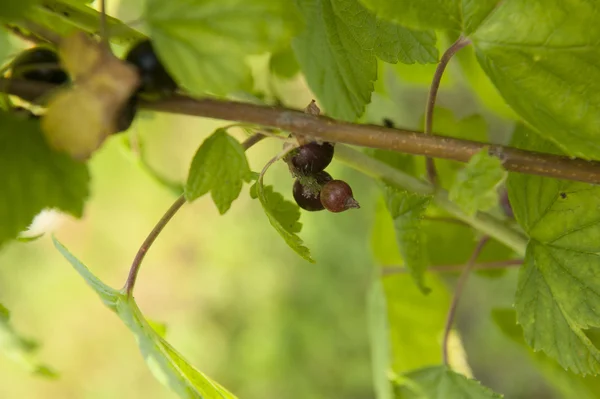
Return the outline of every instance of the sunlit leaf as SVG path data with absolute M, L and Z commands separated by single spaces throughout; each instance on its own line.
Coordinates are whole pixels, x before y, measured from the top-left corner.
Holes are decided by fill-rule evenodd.
M 246 55 L 276 50 L 289 43 L 290 36 L 299 28 L 298 19 L 291 3 L 272 0 L 193 0 L 183 1 L 161 0 L 150 0 L 146 2 L 145 17 L 150 29 L 150 34 L 161 60 L 179 83 L 193 94 L 202 94 L 209 92 L 220 94 L 227 94 L 237 90 L 250 88 L 250 71 L 244 60 Z
M 437 51 L 434 33 L 414 31 L 378 19 L 355 0 L 296 0 L 307 23 L 304 31 L 294 39 L 293 46 L 302 70 L 310 87 L 317 96 L 326 113 L 333 117 L 348 120 L 354 120 L 364 112 L 365 105 L 370 102 L 373 84 L 377 77 L 377 66 L 376 57 L 388 62 L 425 63 L 437 61 Z
M 398 387 L 396 398 L 399 399 L 476 399 L 493 399 L 502 398 L 502 395 L 496 393 L 482 385 L 477 381 L 466 377 L 451 370 L 445 366 L 436 366 L 413 371 L 404 376 L 411 383 Z
M 391 20 L 406 26 L 418 29 L 446 29 L 459 30 L 468 34 L 474 31 L 493 10 L 500 0 L 480 0 L 476 1 L 460 0 L 361 0 L 368 8 L 374 11 L 380 17 Z
M 41 132 L 39 122 L 25 119 L 0 111 L 0 183 L 0 241 L 0 245 L 27 228 L 39 212 L 46 208 L 56 208 L 78 217 L 82 216 L 84 203 L 89 194 L 89 174 L 86 165 L 75 161 L 66 155 L 53 152 L 47 145 Z
M 431 200 L 431 196 L 424 196 L 397 189 L 390 186 L 386 186 L 384 192 L 387 208 L 394 222 L 395 232 L 397 244 L 402 256 L 405 267 L 409 270 L 420 290 L 424 293 L 428 293 L 430 289 L 425 286 L 424 279 L 424 274 L 428 266 L 425 247 L 425 241 L 421 225 L 421 220 L 425 211 Z
M 498 188 L 505 180 L 507 173 L 502 166 L 502 162 L 496 157 L 489 155 L 487 147 L 472 156 L 468 163 L 458 174 L 449 194 L 449 198 L 456 203 L 468 214 L 474 214 L 478 211 L 486 211 L 491 209 L 498 205 Z
M 525 120 L 570 155 L 592 158 L 600 158 L 600 144 L 598 130 L 600 119 L 600 53 L 597 46 L 600 41 L 600 28 L 596 16 L 600 11 L 600 6 L 597 2 L 582 0 L 534 0 L 525 2 L 513 1 L 502 1 L 496 10 L 483 23 L 472 36 L 479 62 L 510 106 Z
M 26 369 L 35 374 L 49 378 L 56 378 L 57 374 L 49 367 L 39 362 L 36 356 L 36 352 L 39 345 L 33 340 L 24 337 L 14 329 L 10 322 L 10 312 L 0 303 L 0 353 L 6 356 Z
M 220 213 L 224 214 L 230 207 L 233 201 L 239 196 L 244 181 L 249 182 L 251 178 L 251 173 L 244 150 L 240 143 L 223 129 L 218 129 L 204 141 L 196 153 L 192 161 L 185 189 L 186 199 L 191 202 L 209 192 Z
M 600 372 L 600 351 L 595 342 L 588 334 L 595 328 L 600 327 L 600 315 L 594 310 L 600 308 L 600 298 L 597 293 L 597 288 L 600 284 L 600 275 L 596 272 L 600 266 L 600 211 L 597 205 L 600 190 L 599 186 L 522 174 L 510 173 L 507 183 L 509 197 L 517 220 L 530 237 L 525 260 L 520 273 L 515 303 L 519 323 L 523 328 L 526 341 L 536 350 L 541 350 L 558 361 L 564 367 L 581 374 L 595 374 Z M 516 146 L 551 152 L 557 148 L 521 126 L 515 133 Z
M 149 322 L 145 319 L 133 298 L 128 297 L 122 292 L 109 287 L 92 274 L 89 269 L 69 252 L 58 240 L 54 239 L 54 245 L 99 296 L 105 305 L 115 312 L 132 332 L 150 369 L 157 379 L 178 394 L 182 398 L 189 399 L 235 399 L 234 395 L 189 364 L 169 343 L 165 341 Z

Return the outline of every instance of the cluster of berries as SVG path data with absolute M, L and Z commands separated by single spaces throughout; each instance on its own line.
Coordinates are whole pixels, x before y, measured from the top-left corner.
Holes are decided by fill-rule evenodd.
M 335 149 L 333 144 L 327 142 L 320 144 L 315 141 L 301 146 L 292 152 L 286 159 L 292 173 L 296 178 L 293 188 L 293 195 L 295 200 L 300 207 L 308 211 L 319 211 L 324 209 L 336 213 L 345 211 L 354 208 L 359 208 L 359 204 L 353 197 L 352 189 L 345 181 L 333 179 L 331 175 L 324 170 L 332 161 Z
M 137 102 L 139 97 L 157 98 L 169 96 L 176 91 L 177 85 L 173 79 L 168 73 L 158 58 L 149 40 L 143 40 L 134 45 L 126 55 L 125 61 L 137 68 L 141 83 L 137 91 L 131 98 L 121 112 L 117 122 L 117 133 L 125 131 L 131 126 L 137 112 Z M 68 83 L 70 79 L 65 70 L 61 67 L 58 54 L 54 49 L 46 46 L 38 46 L 22 52 L 12 63 L 10 69 L 12 78 L 61 85 Z

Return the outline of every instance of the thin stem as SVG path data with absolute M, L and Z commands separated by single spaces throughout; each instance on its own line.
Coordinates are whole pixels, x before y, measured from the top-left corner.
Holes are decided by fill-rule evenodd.
M 458 40 L 447 49 L 442 56 L 436 68 L 430 88 L 427 101 L 425 115 L 425 125 L 424 134 L 432 134 L 433 118 L 435 105 L 439 88 L 443 74 L 449 62 L 455 53 L 464 47 L 470 44 L 470 40 L 461 36 Z M 428 179 L 434 186 L 437 185 L 437 172 L 433 158 L 428 156 L 426 159 L 426 167 Z
M 468 162 L 472 156 L 486 147 L 490 154 L 502 160 L 504 168 L 510 171 L 589 183 L 600 184 L 600 162 L 523 150 L 497 145 L 434 135 L 426 135 L 418 131 L 392 129 L 374 125 L 355 124 L 339 121 L 323 116 L 308 115 L 300 111 L 282 108 L 208 98 L 198 99 L 178 95 L 156 102 L 141 102 L 140 106 L 146 109 L 163 112 L 242 122 L 266 126 L 292 132 L 296 135 L 307 136 L 317 140 L 390 150 L 410 154 Z M 57 86 L 40 82 L 0 79 L 0 89 L 29 101 L 35 100 Z
M 469 274 L 482 250 L 489 239 L 488 235 L 480 239 L 469 260 L 465 266 L 458 280 L 450 307 L 447 315 L 442 342 L 442 358 L 444 364 L 448 365 L 448 339 L 454 320 L 460 297 L 462 293 Z
M 472 270 L 489 270 L 511 268 L 521 266 L 524 260 L 520 259 L 513 259 L 511 260 L 476 263 L 472 266 Z M 465 269 L 465 264 L 452 264 L 448 265 L 440 265 L 432 266 L 427 269 L 428 272 L 439 273 L 448 273 L 459 272 Z M 409 273 L 410 271 L 404 267 L 396 266 L 386 266 L 382 268 L 381 274 L 383 277 Z
M 106 17 L 106 0 L 100 0 L 99 12 L 100 14 L 100 25 L 99 32 L 102 44 L 109 48 L 110 48 Z
M 186 202 L 185 195 L 180 195 L 164 214 L 143 242 L 135 256 L 130 269 L 125 285 L 123 289 L 128 297 L 132 297 L 133 291 L 142 262 L 146 254 L 161 232 L 173 217 Z M 248 138 L 242 143 L 242 147 L 247 150 L 260 141 L 266 136 L 259 133 Z
M 133 291 L 142 262 L 146 254 L 160 233 L 177 212 L 186 202 L 184 195 L 180 195 L 157 223 L 140 247 L 133 261 L 125 284 L 124 289 L 128 297 L 132 296 Z
M 263 135 L 265 134 L 260 133 L 256 133 L 249 137 L 241 144 L 245 151 L 246 150 L 247 150 L 268 136 Z
M 364 153 L 343 145 L 337 144 L 335 154 L 336 159 L 361 172 L 374 178 L 389 182 L 412 192 L 428 195 L 434 195 L 433 200 L 436 204 L 451 214 L 456 218 L 466 223 L 485 234 L 490 236 L 512 249 L 520 256 L 524 256 L 527 240 L 525 236 L 502 221 L 482 212 L 472 215 L 465 214 L 458 206 L 449 200 L 446 192 L 442 190 L 435 191 L 431 184 L 418 179 L 399 170 Z

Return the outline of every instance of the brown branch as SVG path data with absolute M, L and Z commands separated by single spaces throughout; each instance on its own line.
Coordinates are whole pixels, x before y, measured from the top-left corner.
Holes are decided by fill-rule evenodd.
M 410 154 L 467 162 L 474 154 L 487 147 L 490 154 L 501 159 L 505 168 L 510 171 L 532 174 L 596 184 L 600 184 L 600 162 L 584 160 L 524 150 L 504 146 L 433 135 L 425 135 L 421 132 L 398 129 L 392 129 L 374 125 L 356 124 L 338 121 L 324 116 L 313 116 L 297 110 L 206 98 L 196 99 L 184 96 L 175 96 L 158 102 L 140 102 L 143 108 L 156 111 L 242 122 L 272 127 L 330 142 L 336 142 L 365 147 L 384 149 Z M 0 89 L 28 100 L 38 98 L 52 89 L 52 85 L 35 82 L 17 81 L 7 82 L 7 79 L 0 79 Z
M 443 74 L 449 62 L 456 52 L 471 43 L 470 40 L 461 36 L 458 40 L 447 49 L 442 56 L 437 66 L 433 77 L 428 96 L 425 114 L 425 121 L 424 134 L 432 134 L 434 110 L 435 105 L 439 88 Z M 426 167 L 428 179 L 432 185 L 437 186 L 437 173 L 434 161 L 432 157 L 426 157 Z
M 485 236 L 480 239 L 471 256 L 463 270 L 458 280 L 450 307 L 447 316 L 444 331 L 442 342 L 442 357 L 444 365 L 448 365 L 448 341 L 450 332 L 454 321 L 460 297 L 463 291 L 468 276 L 485 245 L 489 241 L 489 236 Z
M 515 259 L 511 260 L 476 263 L 472 266 L 472 270 L 490 270 L 503 269 L 522 265 L 523 261 L 522 259 Z M 439 273 L 447 273 L 460 272 L 466 268 L 466 264 L 452 264 L 448 265 L 440 265 L 432 266 L 427 269 L 428 272 Z M 394 266 L 386 266 L 382 268 L 381 275 L 384 277 L 409 273 L 409 270 L 404 267 Z

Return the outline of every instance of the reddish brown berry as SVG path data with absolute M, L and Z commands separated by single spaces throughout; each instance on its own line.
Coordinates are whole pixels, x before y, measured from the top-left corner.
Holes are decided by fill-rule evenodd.
M 311 142 L 298 148 L 297 152 L 292 156 L 291 161 L 292 165 L 300 172 L 305 175 L 313 174 L 324 170 L 332 161 L 334 153 L 334 148 L 333 144 L 326 142 L 322 144 L 319 144 L 315 142 Z
M 319 211 L 325 209 L 320 200 L 320 196 L 321 186 L 332 180 L 332 177 L 327 172 L 323 171 L 313 176 L 314 184 L 310 185 L 303 185 L 300 179 L 296 179 L 293 188 L 293 195 L 296 202 L 301 208 L 310 211 Z
M 335 213 L 342 212 L 354 208 L 360 208 L 359 203 L 354 199 L 351 187 L 345 182 L 341 180 L 332 180 L 324 185 L 320 194 L 320 200 L 325 209 Z

